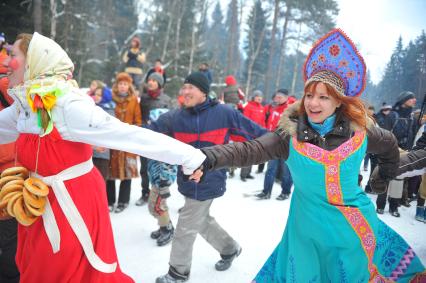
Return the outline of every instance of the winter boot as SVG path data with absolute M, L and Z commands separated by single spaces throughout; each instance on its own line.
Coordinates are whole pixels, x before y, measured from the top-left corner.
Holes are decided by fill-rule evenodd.
M 126 203 L 118 203 L 118 204 L 114 211 L 116 213 L 120 213 L 125 209 L 127 208 L 128 204 Z
M 174 228 L 172 223 L 171 222 L 166 226 L 160 227 L 160 235 L 158 239 L 157 240 L 157 245 L 159 246 L 163 246 L 167 244 L 172 241 L 174 234 Z
M 162 276 L 157 278 L 155 282 L 158 283 L 181 283 L 186 282 L 189 278 L 189 274 L 185 275 L 179 273 L 174 267 L 170 266 L 168 273 Z
M 161 228 L 158 229 L 154 231 L 150 234 L 151 239 L 158 239 L 160 237 L 161 233 Z
M 400 217 L 400 214 L 397 209 L 393 210 L 389 210 L 390 214 L 395 217 Z
M 253 176 L 249 174 L 246 176 L 246 179 L 254 179 L 254 176 Z
M 257 198 L 260 199 L 270 199 L 270 195 L 271 197 L 270 193 L 265 193 L 262 191 L 261 193 L 257 194 L 256 195 Z
M 215 269 L 219 271 L 224 271 L 228 269 L 229 269 L 232 264 L 233 260 L 241 254 L 242 249 L 239 245 L 236 250 L 233 254 L 229 255 L 223 255 L 221 254 L 222 259 L 218 261 L 215 265 Z
M 380 208 L 377 208 L 376 210 L 377 214 L 384 214 L 384 209 Z
M 278 200 L 285 200 L 289 198 L 289 194 L 286 194 L 282 193 L 275 199 Z
M 426 222 L 426 208 L 421 206 L 417 206 L 416 208 L 416 212 L 415 219 L 422 222 Z

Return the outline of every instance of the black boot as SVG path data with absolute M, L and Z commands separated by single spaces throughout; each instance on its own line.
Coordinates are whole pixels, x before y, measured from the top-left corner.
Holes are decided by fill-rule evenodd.
M 275 199 L 278 200 L 285 200 L 289 198 L 289 194 L 286 194 L 282 193 Z
M 163 246 L 167 244 L 172 241 L 174 234 L 174 228 L 171 222 L 166 226 L 160 227 L 160 235 L 158 239 L 157 240 L 157 245 L 159 246 Z
M 264 193 L 263 191 L 255 196 L 259 199 L 270 199 L 270 195 L 271 197 L 270 193 Z
M 238 246 L 236 251 L 233 254 L 229 255 L 221 255 L 222 259 L 218 261 L 215 265 L 215 269 L 219 271 L 224 271 L 228 269 L 229 269 L 232 264 L 233 260 L 241 254 L 242 248 Z
M 161 233 L 160 229 L 162 228 L 160 228 L 152 232 L 150 236 L 152 240 L 153 239 L 158 239 L 160 237 Z
M 156 278 L 156 283 L 181 283 L 186 282 L 189 278 L 189 274 L 184 275 L 177 272 L 177 270 L 172 266 L 170 266 L 168 273 L 160 277 Z

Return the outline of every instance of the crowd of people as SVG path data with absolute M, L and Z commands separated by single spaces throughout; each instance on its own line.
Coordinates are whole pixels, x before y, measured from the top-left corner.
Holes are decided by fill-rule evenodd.
M 215 79 L 206 61 L 186 77 L 177 95 L 164 92 L 168 78 L 161 59 L 155 59 L 152 68 L 146 68 L 147 60 L 139 37 L 134 37 L 122 57 L 125 68 L 116 75 L 111 88 L 101 80 L 93 80 L 84 94 L 72 78 L 73 65 L 64 50 L 53 41 L 37 33 L 20 35 L 7 51 L 4 36 L 0 36 L 0 171 L 21 165 L 51 188 L 45 213 L 29 227 L 18 223 L 6 209 L 8 199 L 0 200 L 0 282 L 134 282 L 131 278 L 120 270 L 115 249 L 109 213 L 124 213 L 129 205 L 132 179 L 141 177 L 141 194 L 135 205 L 146 206 L 159 225 L 149 236 L 161 247 L 171 243 L 168 273 L 156 278 L 156 283 L 177 283 L 189 281 L 194 241 L 199 233 L 218 253 L 216 271 L 226 271 L 242 251 L 242 247 L 210 214 L 211 202 L 225 194 L 227 177 L 234 177 L 235 168 L 239 168 L 242 183 L 252 179 L 252 165 L 259 164 L 256 173 L 262 173 L 266 164 L 263 189 L 254 196 L 260 200 L 270 199 L 273 186 L 280 182 L 281 192 L 276 199 L 283 202 L 291 197 L 291 207 L 283 238 L 252 282 L 286 282 L 291 279 L 301 282 L 351 282 L 426 282 L 425 268 L 405 241 L 377 217 L 383 213 L 388 200 L 391 216 L 400 217 L 398 206 L 417 200 L 416 220 L 426 223 L 426 176 L 422 173 L 426 135 L 422 113 L 415 111 L 416 95 L 408 91 L 402 92 L 393 106 L 384 103 L 377 114 L 359 98 L 365 87 L 366 65 L 352 42 L 336 28 L 315 44 L 304 65 L 305 89 L 300 100 L 284 88 L 276 89 L 268 105 L 262 92 L 255 89 L 245 95 L 233 74 L 225 77 L 223 86 L 213 93 L 211 85 Z M 169 214 L 167 200 L 171 196 L 170 187 L 175 181 L 185 200 L 174 225 Z M 378 194 L 375 207 L 360 186 L 359 170 L 368 170 L 372 173 L 364 191 Z M 38 272 L 45 262 L 52 263 L 48 271 Z M 415 176 L 405 177 L 406 171 L 416 171 Z M 304 178 L 308 167 L 312 178 Z

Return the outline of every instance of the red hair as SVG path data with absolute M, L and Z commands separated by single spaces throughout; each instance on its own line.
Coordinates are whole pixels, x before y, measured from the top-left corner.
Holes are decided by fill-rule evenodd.
M 343 96 L 337 93 L 337 92 L 333 87 L 326 83 L 324 83 L 327 90 L 327 93 L 341 103 L 341 113 L 345 116 L 351 121 L 355 123 L 364 129 L 368 128 L 367 127 L 367 120 L 368 114 L 366 110 L 365 106 L 361 99 L 357 97 L 353 97 Z M 316 89 L 317 85 L 322 82 L 317 81 L 313 81 L 306 85 L 304 89 L 304 93 L 312 92 Z M 304 105 L 305 96 L 303 96 L 299 110 L 300 115 L 306 113 Z

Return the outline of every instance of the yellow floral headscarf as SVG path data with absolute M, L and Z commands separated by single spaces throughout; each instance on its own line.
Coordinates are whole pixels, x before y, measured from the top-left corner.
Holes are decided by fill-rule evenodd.
M 54 41 L 35 32 L 30 42 L 26 58 L 26 70 L 24 75 L 25 85 L 27 88 L 27 99 L 31 108 L 38 116 L 38 124 L 43 130 L 43 135 L 49 134 L 53 129 L 52 109 L 56 103 L 56 98 L 67 92 L 71 86 L 77 87 L 76 81 L 71 80 L 74 66 L 71 60 L 63 49 Z

